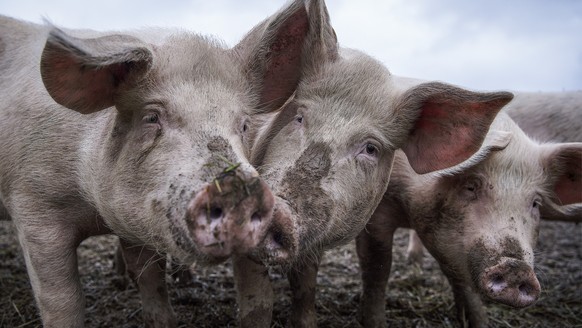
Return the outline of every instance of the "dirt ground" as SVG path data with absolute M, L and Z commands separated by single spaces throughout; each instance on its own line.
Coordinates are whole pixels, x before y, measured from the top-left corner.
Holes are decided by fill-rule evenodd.
M 487 307 L 492 327 L 582 327 L 582 225 L 562 223 L 543 222 L 536 254 L 536 270 L 543 290 L 539 301 L 534 306 L 519 310 L 492 304 Z M 405 231 L 399 231 L 395 240 L 394 262 L 386 299 L 387 313 L 391 327 L 457 327 L 450 288 L 431 256 L 425 256 L 422 268 L 407 265 L 404 254 L 407 238 Z M 112 270 L 116 237 L 103 236 L 89 239 L 79 247 L 81 276 L 87 299 L 86 327 L 142 327 L 139 296 L 132 283 L 125 288 L 120 277 Z M 230 262 L 216 267 L 196 269 L 193 281 L 178 281 L 168 278 L 172 302 L 179 319 L 180 327 L 235 327 L 237 312 L 236 298 Z M 361 286 L 354 245 L 350 244 L 326 254 L 318 279 L 317 310 L 319 327 L 358 327 L 355 319 Z M 0 327 L 41 327 L 21 253 L 12 223 L 8 221 L 0 221 Z M 289 311 L 290 302 L 287 282 L 283 275 L 272 273 L 276 298 L 273 327 L 284 327 Z

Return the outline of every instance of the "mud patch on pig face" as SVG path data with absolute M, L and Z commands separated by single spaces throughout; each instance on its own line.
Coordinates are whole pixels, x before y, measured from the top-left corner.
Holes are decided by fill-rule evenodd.
M 486 269 L 494 266 L 500 263 L 502 257 L 511 258 L 524 261 L 524 252 L 518 240 L 510 236 L 506 236 L 498 246 L 500 249 L 494 249 L 487 247 L 482 239 L 478 239 L 468 252 L 467 261 L 468 259 L 469 271 L 472 279 L 475 284 L 478 281 L 479 277 Z
M 321 233 L 325 230 L 327 221 L 331 220 L 331 211 L 333 204 L 332 200 L 325 192 L 321 186 L 322 180 L 326 178 L 330 172 L 331 164 L 331 149 L 329 145 L 322 143 L 314 143 L 308 147 L 290 170 L 286 172 L 284 179 L 282 181 L 283 198 L 287 200 L 298 216 L 297 218 L 298 222 L 297 227 L 301 227 L 299 238 L 299 246 L 302 250 L 322 239 Z

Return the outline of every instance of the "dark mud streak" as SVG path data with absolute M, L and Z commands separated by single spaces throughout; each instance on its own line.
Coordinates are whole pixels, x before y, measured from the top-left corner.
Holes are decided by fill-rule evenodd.
M 482 239 L 479 239 L 470 249 L 467 256 L 470 274 L 471 274 L 471 277 L 476 287 L 480 274 L 484 272 L 486 268 L 490 267 L 494 265 L 499 261 L 500 257 L 500 253 L 494 250 L 488 249 Z
M 304 248 L 310 243 L 318 239 L 326 222 L 330 220 L 333 203 L 331 199 L 324 191 L 321 187 L 321 181 L 328 176 L 331 166 L 331 149 L 329 145 L 322 143 L 314 143 L 307 148 L 296 162 L 292 169 L 286 172 L 285 176 L 282 182 L 284 192 L 285 192 L 284 198 L 290 203 L 299 217 L 299 222 L 298 226 L 305 225 L 309 227 L 306 234 L 300 237 L 300 247 Z
M 501 245 L 501 256 L 508 257 L 523 261 L 524 259 L 524 252 L 522 247 L 518 240 L 513 237 L 507 236 L 503 241 Z

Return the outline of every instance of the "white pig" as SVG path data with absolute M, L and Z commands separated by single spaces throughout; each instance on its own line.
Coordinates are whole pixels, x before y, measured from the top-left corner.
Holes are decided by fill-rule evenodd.
M 384 294 L 390 270 L 393 234 L 398 227 L 415 229 L 423 243 L 438 262 L 451 284 L 460 321 L 469 323 L 470 327 L 487 327 L 487 318 L 483 308 L 481 298 L 517 307 L 532 305 L 540 294 L 540 285 L 534 272 L 534 251 L 540 218 L 556 220 L 569 220 L 582 217 L 582 143 L 539 143 L 530 139 L 503 111 L 496 118 L 481 150 L 469 160 L 447 170 L 421 175 L 416 174 L 407 163 L 405 153 L 397 154 L 389 186 L 384 198 L 357 239 L 357 248 L 362 272 L 363 288 L 358 320 L 366 327 L 385 327 L 386 321 Z
M 277 15 L 279 25 L 269 25 L 263 32 L 259 46 L 242 53 L 236 49 L 228 49 L 217 40 L 191 33 L 155 30 L 123 33 L 102 33 L 87 31 L 64 31 L 51 26 L 32 24 L 0 16 L 0 136 L 0 215 L 13 220 L 18 232 L 34 294 L 45 327 L 83 327 L 85 302 L 78 274 L 76 248 L 83 239 L 94 235 L 112 233 L 121 236 L 124 252 L 142 295 L 146 327 L 176 326 L 165 287 L 155 288 L 147 280 L 163 281 L 165 264 L 160 254 L 169 253 L 181 263 L 222 261 L 231 255 L 248 253 L 268 236 L 274 207 L 274 195 L 248 162 L 245 147 L 250 119 L 255 114 L 279 108 L 294 91 L 299 81 L 304 60 L 303 51 L 308 25 L 304 5 L 296 3 Z
M 503 109 L 531 139 L 542 142 L 582 142 L 582 91 L 570 91 L 566 92 L 516 92 L 513 100 Z M 423 255 L 423 244 L 414 230 L 410 230 L 407 257 L 411 263 L 421 263 Z M 582 217 L 569 216 L 563 219 L 576 222 L 582 222 Z M 415 80 L 402 78 L 403 84 Z

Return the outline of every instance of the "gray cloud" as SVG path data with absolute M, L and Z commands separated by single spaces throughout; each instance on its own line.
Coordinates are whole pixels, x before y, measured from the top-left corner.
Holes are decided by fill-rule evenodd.
M 384 1 L 370 0 L 351 1 L 345 0 L 327 0 L 332 21 L 342 45 L 363 50 L 383 62 L 395 74 L 427 79 L 441 80 L 477 89 L 545 90 L 582 89 L 582 2 L 574 0 L 517 0 L 507 1 L 497 0 L 483 1 L 442 0 L 438 1 L 420 0 L 415 1 L 397 0 Z M 177 27 L 202 33 L 218 35 L 230 45 L 235 44 L 252 26 L 279 9 L 285 1 L 192 0 L 188 1 L 126 1 L 106 0 L 86 2 L 67 0 L 46 1 L 23 0 L 0 2 L 0 13 L 40 23 L 44 15 L 57 25 L 73 28 L 88 28 L 100 30 L 119 30 L 150 26 Z

